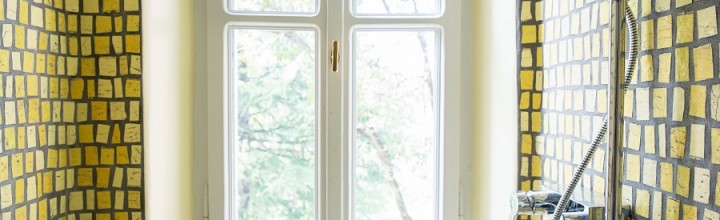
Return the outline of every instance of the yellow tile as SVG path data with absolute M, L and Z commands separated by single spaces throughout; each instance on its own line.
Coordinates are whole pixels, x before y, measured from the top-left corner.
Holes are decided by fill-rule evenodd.
M 87 81 L 87 92 L 88 98 L 95 98 L 96 96 L 95 84 L 95 80 L 90 79 L 90 80 Z
M 715 5 L 707 8 L 703 9 L 697 11 L 698 22 L 698 38 L 703 38 L 713 36 L 717 34 L 717 21 Z
M 99 188 L 107 188 L 109 187 L 110 175 L 110 168 L 98 168 L 96 169 L 97 173 L 97 185 L 95 185 Z
M 137 122 L 135 121 L 139 121 L 140 115 L 140 105 L 139 101 L 131 101 L 130 104 L 129 112 L 130 116 L 130 121 Z
M 15 205 L 23 203 L 25 200 L 26 193 L 25 192 L 25 180 L 21 178 L 22 179 L 19 179 L 15 180 Z
M 655 6 L 656 12 L 660 12 L 669 10 L 670 8 L 670 0 L 659 0 L 655 1 Z
M 92 111 L 92 120 L 107 120 L 107 102 L 103 101 L 94 101 L 91 103 Z
M 88 103 L 78 103 L 76 107 L 77 117 L 77 121 L 80 122 L 86 122 L 88 119 Z
M 80 26 L 77 19 L 78 19 L 78 15 L 73 14 L 69 14 L 67 20 L 67 27 L 69 33 L 77 33 L 80 27 Z
M 639 0 L 637 1 L 642 1 L 641 6 L 640 16 L 638 17 L 643 17 L 649 15 L 652 11 L 651 0 Z
M 689 107 L 690 108 L 689 113 L 690 115 L 702 118 L 706 118 L 706 110 L 705 110 L 707 99 L 707 87 L 700 85 L 692 85 L 691 88 L 691 93 Z
M 19 207 L 15 209 L 15 219 L 27 219 L 27 207 L 25 206 L 19 206 Z
M 680 216 L 680 205 L 679 201 L 671 197 L 668 197 L 666 203 L 667 205 L 665 217 L 666 220 L 678 220 Z
M 716 164 L 720 164 L 720 128 L 712 128 L 711 134 L 712 148 L 712 163 Z
M 0 182 L 4 182 L 4 181 L 8 180 L 8 172 L 10 169 L 9 159 L 8 156 L 0 156 Z
M 687 47 L 683 47 L 681 48 L 676 48 L 675 53 L 675 57 L 676 69 L 675 67 L 676 75 L 675 80 L 679 82 L 689 81 L 689 51 Z
M 689 197 L 690 179 L 690 169 L 687 167 L 680 165 L 678 165 L 676 185 L 676 193 L 681 196 L 688 198 Z
M 19 49 L 25 49 L 25 29 L 23 26 L 15 25 L 15 37 L 14 39 L 15 43 L 15 47 Z
M 20 4 L 19 5 L 18 21 L 22 24 L 29 24 L 28 19 L 29 21 L 29 6 L 28 2 L 24 1 L 19 1 Z
M 691 205 L 685 204 L 683 204 L 683 220 L 696 220 L 698 216 L 697 213 L 697 207 Z
M 39 117 L 40 109 L 40 100 L 36 98 L 34 98 L 28 100 L 28 121 L 31 123 L 36 123 L 40 121 L 40 115 Z M 35 141 L 35 138 L 31 137 L 30 141 Z
M 66 122 L 74 122 L 75 111 L 75 107 L 74 102 L 66 101 L 62 103 L 63 105 L 63 121 Z
M 628 123 L 628 142 L 627 147 L 635 150 L 639 150 L 640 148 L 641 132 L 641 128 L 639 125 L 632 123 Z
M 42 51 L 46 51 L 48 50 L 48 46 L 49 38 L 48 34 L 44 32 L 40 32 L 39 34 L 38 41 L 38 50 Z
M 83 4 L 83 12 L 86 13 L 98 13 L 100 12 L 99 5 L 99 0 L 84 0 L 80 2 L 84 3 Z
M 9 72 L 10 70 L 10 52 L 7 50 L 0 49 L 0 72 Z
M 131 164 L 141 164 L 142 162 L 142 146 L 138 145 L 132 145 L 131 150 L 132 150 L 131 157 Z
M 95 32 L 98 33 L 111 33 L 112 31 L 113 26 L 112 23 L 112 18 L 109 16 L 96 16 L 96 27 Z
M 119 12 L 120 10 L 120 0 L 103 0 L 103 12 Z
M 127 18 L 127 31 L 130 32 L 139 32 L 140 30 L 140 16 L 136 15 L 128 15 Z M 523 29 L 523 35 L 525 38 L 525 30 L 527 29 Z M 535 27 L 534 24 L 533 26 L 529 26 L 531 27 Z M 525 28 L 525 26 L 522 27 Z M 530 40 L 532 39 L 527 39 Z
M 15 178 L 22 176 L 24 173 L 23 165 L 24 163 L 24 159 L 21 154 L 13 154 L 11 155 L 12 165 L 12 170 L 11 168 L 12 173 L 12 177 Z
M 84 208 L 84 196 L 82 191 L 73 191 L 75 192 L 70 192 L 69 201 L 69 209 L 70 211 L 74 211 L 83 210 Z
M 104 165 L 114 165 L 114 160 L 115 152 L 113 148 L 102 148 L 101 151 L 101 164 Z
M 117 149 L 116 153 L 117 163 L 118 165 L 129 164 L 129 156 L 128 151 L 126 146 L 118 146 Z
M 681 7 L 689 4 L 692 3 L 693 0 L 676 0 L 676 8 L 680 8 Z
M 49 149 L 47 153 L 48 153 L 47 163 L 46 167 L 49 168 L 57 168 L 58 162 L 58 155 L 57 150 Z
M 127 11 L 139 11 L 140 9 L 140 5 L 139 0 L 125 0 L 124 3 L 124 10 Z
M 660 188 L 664 191 L 668 192 L 673 193 L 674 179 L 674 174 L 673 165 L 669 163 L 663 162 L 661 162 L 661 169 L 660 184 Z
M 114 17 L 115 32 L 118 33 L 122 32 L 124 31 L 123 26 L 123 16 L 118 16 Z
M 657 47 L 660 48 L 666 48 L 671 47 L 673 42 L 672 39 L 673 31 L 672 16 L 670 15 L 666 15 L 668 16 L 661 17 L 656 21 L 658 22 L 657 29 Z
M 625 95 L 624 104 L 624 116 L 629 117 L 634 117 L 633 113 L 634 111 L 634 99 L 635 93 L 634 95 L 634 90 L 627 90 Z
M 673 113 L 672 117 L 674 121 L 682 121 L 684 117 L 685 107 L 685 92 L 683 88 L 676 87 L 678 88 L 674 88 L 673 100 L 672 105 Z
M 45 8 L 44 12 L 45 14 L 45 26 L 46 30 L 52 31 L 56 31 L 56 25 L 57 21 L 56 16 L 56 12 L 53 10 L 49 8 Z
M 640 50 L 647 50 L 655 48 L 655 30 L 653 26 L 654 24 L 654 20 L 648 20 L 640 23 Z M 672 28 L 672 23 L 671 26 Z
M 99 75 L 104 76 L 116 76 L 117 74 L 117 68 L 116 57 L 110 56 L 108 57 L 100 57 L 99 60 Z
M 140 191 L 137 191 L 132 190 L 128 191 L 128 208 L 133 209 L 139 209 L 142 207 L 141 204 L 141 195 Z
M 95 54 L 99 54 L 103 55 L 110 54 L 110 46 L 111 48 L 110 41 L 110 37 L 108 36 L 98 36 L 94 37 L 94 50 Z
M 97 213 L 94 215 L 96 215 L 95 219 L 98 220 L 111 220 L 111 214 L 109 213 Z M 99 207 L 98 207 L 99 209 L 101 208 Z M 109 197 L 108 200 L 109 202 Z M 100 206 L 100 203 L 99 204 Z
M 141 39 L 140 35 L 127 35 L 125 36 L 125 40 L 126 46 L 125 51 L 129 53 L 140 53 L 141 51 Z
M 79 78 L 76 78 L 71 80 L 71 95 L 72 99 L 81 99 L 83 98 L 84 90 L 84 84 L 85 86 L 84 80 Z
M 720 206 L 720 196 L 716 196 L 719 195 L 720 195 L 720 184 L 717 183 L 720 183 L 720 172 L 718 172 L 716 184 L 715 193 L 715 204 L 716 206 Z
M 78 186 L 93 186 L 93 169 L 91 168 L 80 168 L 76 170 L 78 171 L 77 178 L 77 182 Z
M 640 182 L 640 159 L 638 155 L 627 154 L 627 178 L 629 181 Z
M 15 127 L 7 127 L 5 128 L 4 129 L 4 146 L 5 150 L 15 149 L 17 147 L 16 142 L 16 131 Z
M 111 102 L 110 105 L 111 116 L 111 120 L 125 120 L 127 117 L 125 107 L 125 102 Z
M 69 165 L 72 166 L 78 166 L 82 165 L 82 159 L 81 148 L 71 148 L 69 151 Z
M 94 139 L 94 135 L 93 126 L 92 124 L 82 124 L 84 125 L 79 125 L 79 139 L 80 143 L 93 143 Z
M 69 51 L 70 55 L 78 55 L 78 51 L 79 47 L 78 38 L 74 37 L 70 37 L 68 43 L 69 41 Z
M 533 89 L 534 81 L 534 71 L 521 71 L 520 76 L 520 89 L 523 90 L 531 90 Z
M 108 139 L 110 130 L 110 126 L 109 126 L 105 124 L 99 124 L 97 125 L 96 136 L 96 142 L 99 143 L 108 143 Z
M 646 82 L 651 81 L 654 79 L 654 73 L 653 58 L 651 54 L 647 55 L 644 55 L 640 57 L 640 78 L 642 82 Z
M 638 189 L 636 193 L 635 207 L 635 214 L 637 214 L 646 218 L 650 217 L 649 216 L 650 195 L 649 191 L 643 190 Z
M 538 156 L 532 156 L 531 169 L 531 176 L 534 177 L 540 177 L 542 176 L 541 163 L 542 161 L 540 157 Z
M 115 124 L 113 128 L 112 139 L 111 138 L 111 143 L 115 144 L 119 144 L 121 141 L 121 131 L 119 125 L 120 124 Z
M 31 52 L 25 51 L 23 54 L 23 69 L 22 67 L 23 72 L 27 72 L 29 73 L 34 72 L 35 62 L 35 54 Z
M 98 97 L 105 98 L 112 98 L 113 96 L 113 89 L 112 82 L 109 80 L 103 79 L 99 79 L 98 82 L 98 87 L 97 92 Z
M 114 216 L 116 220 L 129 220 L 129 217 L 127 212 L 115 212 L 114 215 L 116 216 Z M 116 205 L 118 204 L 117 202 Z
M 125 83 L 125 92 L 126 92 L 125 96 L 127 97 L 131 97 L 136 98 L 140 97 L 141 93 L 141 84 L 140 80 L 134 79 L 127 79 Z
M 84 57 L 82 58 L 81 59 L 81 72 L 82 76 L 95 76 L 96 72 L 95 67 L 96 61 L 95 63 L 95 58 L 89 57 Z
M 85 159 L 85 165 L 91 166 L 94 165 L 98 165 L 98 152 L 97 147 L 91 146 L 87 146 L 89 147 L 85 147 L 84 151 Z
M 95 16 L 89 16 L 83 15 L 81 16 L 80 17 L 80 32 L 83 34 L 93 34 L 94 32 L 93 17 Z

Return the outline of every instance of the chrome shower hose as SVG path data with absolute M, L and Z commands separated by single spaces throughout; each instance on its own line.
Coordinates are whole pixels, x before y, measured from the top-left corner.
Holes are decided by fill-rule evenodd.
M 581 163 L 575 172 L 570 183 L 564 192 L 553 214 L 553 220 L 560 220 L 573 192 L 581 178 L 581 177 L 602 141 L 604 139 L 608 129 L 608 117 L 606 116 L 603 121 L 603 125 L 593 141 L 591 146 Z M 625 18 L 627 25 L 627 30 L 629 33 L 630 49 L 628 55 L 628 62 L 625 69 L 625 75 L 622 94 L 624 94 L 627 90 L 634 72 L 636 64 L 638 51 L 638 35 L 637 22 L 630 8 L 626 4 L 625 11 Z

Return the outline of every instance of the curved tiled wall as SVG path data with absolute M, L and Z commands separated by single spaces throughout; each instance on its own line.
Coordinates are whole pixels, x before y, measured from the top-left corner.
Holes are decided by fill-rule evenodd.
M 2 35 L 0 42 L 0 94 L 3 113 L 0 122 L 2 145 L 0 152 L 0 219 L 143 219 L 143 166 L 141 78 L 140 0 L 1 0 L 0 5 L 0 28 Z
M 632 208 L 634 219 L 720 219 L 720 75 L 718 20 L 719 0 L 692 1 L 688 0 L 640 0 L 629 3 L 638 16 L 641 39 L 638 70 L 625 100 L 625 143 L 623 198 Z M 609 37 L 609 2 L 604 0 L 573 1 L 569 0 L 520 0 L 518 14 L 520 19 L 518 44 L 520 52 L 519 84 L 520 94 L 520 189 L 538 189 L 544 184 L 567 183 L 600 126 L 606 111 L 607 93 L 607 45 Z M 602 145 L 580 185 L 604 194 L 605 145 Z

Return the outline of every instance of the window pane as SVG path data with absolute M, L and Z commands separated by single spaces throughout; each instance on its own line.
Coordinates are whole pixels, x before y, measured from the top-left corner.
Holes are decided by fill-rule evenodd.
M 354 14 L 361 16 L 438 16 L 442 14 L 442 4 L 445 0 L 352 0 Z
M 424 219 L 436 219 L 438 200 L 439 113 L 438 109 L 439 85 L 439 50 L 437 30 L 356 30 L 353 35 L 354 112 L 353 177 L 354 219 L 361 220 L 404 219 L 408 216 L 415 220 Z
M 232 88 L 233 94 L 232 99 L 233 139 L 232 148 L 233 200 L 235 219 L 313 219 L 315 207 L 316 125 L 316 31 L 292 29 L 283 30 L 265 29 L 233 29 L 231 33 Z
M 281 15 L 285 14 L 290 15 L 314 15 L 317 11 L 317 0 L 227 0 L 230 1 L 229 7 L 230 11 L 240 13 L 250 13 L 273 14 Z

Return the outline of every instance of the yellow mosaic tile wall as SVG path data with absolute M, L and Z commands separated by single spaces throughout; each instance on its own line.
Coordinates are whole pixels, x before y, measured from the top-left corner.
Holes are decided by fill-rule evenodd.
M 720 70 L 720 37 L 718 33 L 719 0 L 641 0 L 629 2 L 639 19 L 640 37 L 640 52 L 638 69 L 625 100 L 625 179 L 623 187 L 625 201 L 632 206 L 633 219 L 720 219 L 720 78 L 717 74 Z M 604 0 L 519 0 L 520 34 L 518 41 L 520 53 L 520 124 L 520 188 L 525 190 L 556 183 L 567 184 L 606 114 L 609 29 L 609 2 Z M 604 178 L 605 144 L 594 158 L 580 185 L 601 193 L 605 191 Z M 540 120 L 531 117 L 539 104 Z M 537 100 L 534 93 L 538 91 L 543 92 Z
M 143 168 L 141 76 L 140 0 L 0 0 L 0 7 L 0 96 L 3 113 L 0 117 L 0 138 L 2 142 L 0 149 L 0 219 L 98 219 L 143 219 Z

